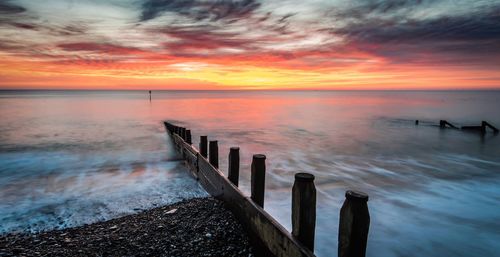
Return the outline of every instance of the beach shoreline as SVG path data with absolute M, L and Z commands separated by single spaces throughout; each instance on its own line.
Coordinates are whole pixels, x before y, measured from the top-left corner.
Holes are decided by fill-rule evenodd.
M 231 212 L 227 209 L 221 201 L 210 198 L 196 198 L 182 201 L 177 203 L 148 210 L 135 214 L 109 220 L 76 227 L 30 234 L 21 233 L 0 235 L 0 256 L 4 257 L 9 256 L 246 256 L 253 256 L 253 250 L 248 238 L 247 234 Z

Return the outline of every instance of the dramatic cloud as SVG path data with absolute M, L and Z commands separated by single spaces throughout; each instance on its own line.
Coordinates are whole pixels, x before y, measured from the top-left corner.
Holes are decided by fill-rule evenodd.
M 7 0 L 0 0 L 0 15 L 5 15 L 21 13 L 25 11 L 27 10 L 24 8 L 11 3 Z
M 78 1 L 62 0 L 33 1 L 26 0 L 0 0 L 0 78 L 9 77 L 10 84 L 18 76 L 39 76 L 43 78 L 54 76 L 75 80 L 95 76 L 115 81 L 119 78 L 161 82 L 186 80 L 193 81 L 203 80 L 203 85 L 243 86 L 327 88 L 347 84 L 359 85 L 416 87 L 464 85 L 500 88 L 499 74 L 500 44 L 500 3 L 492 0 L 457 0 L 453 2 L 442 0 L 359 0 L 350 1 L 328 0 L 309 1 L 289 0 L 278 1 L 260 0 L 85 0 Z M 415 81 L 414 76 L 432 77 L 432 81 L 427 80 Z M 67 73 L 59 71 L 60 65 L 67 65 Z M 459 78 L 449 76 L 458 72 L 465 75 Z
M 332 34 L 344 37 L 348 42 L 376 55 L 380 55 L 392 61 L 431 62 L 437 63 L 462 61 L 461 65 L 500 65 L 497 60 L 500 56 L 500 4 L 488 3 L 474 7 L 468 6 L 462 6 L 471 10 L 463 13 L 440 13 L 438 4 L 433 5 L 423 1 L 395 1 L 369 1 L 355 7 L 335 13 L 339 17 L 344 18 L 345 24 L 339 28 L 330 29 Z M 419 10 L 424 10 L 423 14 L 417 16 L 413 15 Z M 434 14 L 431 6 L 435 7 L 438 15 Z
M 129 48 L 116 45 L 108 44 L 89 43 L 85 43 L 81 42 L 83 43 L 71 43 L 61 44 L 57 46 L 66 51 L 72 52 L 73 51 L 84 51 L 104 53 L 111 54 L 111 55 L 116 54 L 129 54 L 133 53 L 137 51 L 137 49 L 133 48 Z
M 212 50 L 228 48 L 229 49 L 241 49 L 247 48 L 248 43 L 246 40 L 239 38 L 239 34 L 228 32 L 219 32 L 213 31 L 204 27 L 196 26 L 195 27 L 190 26 L 186 27 L 170 27 L 159 30 L 158 32 L 176 40 L 170 42 L 166 42 L 164 45 L 166 49 L 176 53 L 191 51 L 191 54 L 197 55 L 199 50 Z
M 214 1 L 192 0 L 147 0 L 142 5 L 141 21 L 151 20 L 161 14 L 170 12 L 185 16 L 199 21 L 204 20 L 217 21 L 223 19 L 227 21 L 230 21 L 234 19 L 241 19 L 247 17 L 256 9 L 261 5 L 254 0 L 220 0 Z

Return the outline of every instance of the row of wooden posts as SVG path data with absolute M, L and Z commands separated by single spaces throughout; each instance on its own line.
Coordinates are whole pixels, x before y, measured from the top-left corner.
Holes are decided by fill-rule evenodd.
M 345 200 L 341 208 L 340 213 L 338 240 L 338 257 L 365 257 L 370 220 L 367 203 L 368 199 L 368 195 L 364 193 L 356 191 L 348 190 L 345 194 Z M 296 173 L 292 191 L 292 235 L 302 244 L 312 252 L 314 251 L 315 230 L 316 220 L 316 189 L 314 183 L 314 175 L 307 173 Z M 251 197 L 252 201 L 262 208 L 264 208 L 264 198 L 266 166 L 265 164 L 266 156 L 262 154 L 254 154 L 251 165 Z M 218 141 L 214 140 L 208 141 L 208 136 L 200 136 L 199 152 L 203 157 L 208 158 L 210 164 L 218 169 L 219 165 L 218 146 Z M 228 165 L 228 179 L 238 188 L 239 176 L 240 160 L 239 147 L 231 147 L 229 152 Z M 191 145 L 192 141 L 191 130 L 165 122 L 165 126 L 171 133 L 179 135 L 185 142 Z

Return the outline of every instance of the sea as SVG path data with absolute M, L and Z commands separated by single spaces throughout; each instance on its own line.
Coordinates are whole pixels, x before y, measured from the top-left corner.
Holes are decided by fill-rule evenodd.
M 315 253 L 319 256 L 336 256 L 337 249 L 339 214 L 347 190 L 359 190 L 369 195 L 368 204 L 371 220 L 366 256 L 379 257 L 416 256 L 500 256 L 500 136 L 488 131 L 485 135 L 457 130 L 439 128 L 439 120 L 446 120 L 457 126 L 480 125 L 483 120 L 500 128 L 500 91 L 153 91 L 151 102 L 147 91 L 30 91 L 0 90 L 0 233 L 23 233 L 66 228 L 114 218 L 191 198 L 209 196 L 188 173 L 174 150 L 163 124 L 165 120 L 192 130 L 194 145 L 198 145 L 201 134 L 219 142 L 220 169 L 226 172 L 230 146 L 239 146 L 241 156 L 240 187 L 245 194 L 250 194 L 250 165 L 253 154 L 266 154 L 266 178 L 265 209 L 287 229 L 291 230 L 291 190 L 296 172 L 307 172 L 314 175 L 317 194 L 317 212 Z

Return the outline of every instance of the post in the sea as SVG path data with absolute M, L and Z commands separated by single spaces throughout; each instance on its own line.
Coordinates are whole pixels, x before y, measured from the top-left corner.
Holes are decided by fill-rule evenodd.
M 255 154 L 252 161 L 251 166 L 251 199 L 258 205 L 264 209 L 264 202 L 265 180 L 265 176 L 266 168 L 265 164 L 266 156 L 262 154 Z
M 238 186 L 239 176 L 240 157 L 239 156 L 239 147 L 231 147 L 228 159 L 228 179 L 236 186 Z
M 216 168 L 220 167 L 219 166 L 218 147 L 218 141 L 216 140 L 212 140 L 210 141 L 209 142 L 209 163 Z
M 440 120 L 440 125 L 438 126 L 442 129 L 444 129 L 448 127 L 450 128 L 457 129 L 459 128 L 449 122 L 445 120 Z
M 200 141 L 199 145 L 200 149 L 200 153 L 203 157 L 207 158 L 208 156 L 208 136 L 200 136 Z
M 192 144 L 192 139 L 191 130 L 187 129 L 186 132 L 186 137 L 185 141 L 190 145 Z
M 297 173 L 295 176 L 295 181 L 292 190 L 292 235 L 313 252 L 314 250 L 316 215 L 316 191 L 314 183 L 314 175 L 307 173 Z
M 494 126 L 491 124 L 485 121 L 482 121 L 482 125 L 481 126 L 485 129 L 483 129 L 486 133 L 486 129 L 487 127 L 491 129 L 492 131 L 493 129 L 494 134 L 498 134 L 499 133 L 499 129 Z
M 370 223 L 370 217 L 367 204 L 368 199 L 368 195 L 362 192 L 348 190 L 345 195 L 345 201 L 341 209 L 340 213 L 338 245 L 338 257 L 365 257 L 369 227 Z

